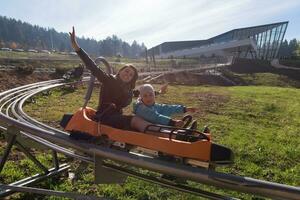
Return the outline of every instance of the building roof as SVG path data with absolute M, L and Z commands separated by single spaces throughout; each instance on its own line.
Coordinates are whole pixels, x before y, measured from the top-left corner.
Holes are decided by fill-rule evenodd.
M 243 40 L 248 38 L 252 38 L 256 43 L 257 47 L 257 56 L 264 59 L 270 59 L 276 57 L 279 48 L 285 33 L 288 24 L 288 20 L 283 22 L 274 23 L 268 24 L 234 29 L 213 37 L 206 40 L 197 40 L 181 41 L 177 41 L 165 42 L 150 49 L 149 50 L 152 55 L 157 55 L 166 54 L 172 52 L 177 52 L 181 50 L 185 50 L 193 48 L 208 46 L 212 44 L 216 44 L 238 40 Z

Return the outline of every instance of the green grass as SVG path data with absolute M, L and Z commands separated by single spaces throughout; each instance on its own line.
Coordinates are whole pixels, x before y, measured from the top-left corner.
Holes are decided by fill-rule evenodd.
M 80 60 L 78 59 L 70 59 L 66 60 L 54 59 L 44 59 L 38 58 L 40 59 L 25 58 L 19 59 L 21 58 L 16 59 L 12 58 L 0 58 L 0 65 L 9 66 L 24 67 L 39 68 L 61 68 L 68 69 L 76 67 L 80 62 Z
M 0 51 L 0 58 L 4 58 L 19 59 L 44 59 L 44 60 L 48 59 L 59 60 L 78 59 L 78 57 L 76 56 L 64 54 L 60 54 L 56 52 L 50 54 L 46 53 L 39 52 L 39 53 L 28 52 L 24 52 L 6 51 Z
M 296 186 L 300 186 L 300 102 L 300 91 L 292 88 L 286 88 L 259 86 L 219 87 L 208 87 L 180 86 L 169 86 L 168 93 L 157 97 L 157 102 L 168 103 L 177 103 L 198 108 L 194 116 L 199 122 L 199 129 L 207 123 L 212 131 L 213 141 L 231 148 L 235 154 L 235 162 L 232 166 L 216 169 L 218 171 L 270 181 Z M 62 178 L 58 181 L 50 181 L 43 185 L 52 189 L 67 191 L 75 191 L 86 194 L 101 195 L 118 199 L 202 199 L 195 196 L 178 192 L 129 177 L 124 185 L 92 185 L 93 180 L 92 167 L 90 167 L 82 179 L 73 184 L 68 180 Z M 73 92 L 67 89 L 55 89 L 48 95 L 37 95 L 32 102 L 25 106 L 25 111 L 30 115 L 39 120 L 54 126 L 58 123 L 62 115 L 67 112 L 74 112 L 82 105 L 85 88 L 81 88 Z M 243 199 L 253 199 L 251 195 L 214 189 L 213 187 L 202 186 L 195 183 L 190 183 L 194 186 L 234 196 Z M 5 176 L 10 180 L 16 180 L 21 177 L 21 172 L 16 169 Z M 99 93 L 95 91 L 89 106 L 96 107 Z M 131 113 L 131 107 L 127 107 L 126 113 Z M 54 196 L 48 199 L 56 199 Z M 22 195 L 16 199 L 24 197 Z M 14 166 L 16 168 L 21 166 Z
M 53 68 L 59 68 L 68 69 L 76 67 L 81 61 L 78 56 L 69 55 L 65 55 L 57 53 L 46 54 L 46 53 L 17 52 L 12 51 L 10 52 L 0 51 L 0 65 L 10 65 L 23 67 L 24 66 L 36 68 L 38 67 Z M 115 57 L 109 57 L 105 58 L 111 63 L 111 66 L 117 70 L 124 66 L 124 64 L 130 63 L 139 69 L 140 68 L 150 67 L 154 68 L 154 64 L 152 63 L 147 64 L 145 58 L 135 59 L 128 58 L 122 57 L 121 58 Z M 156 68 L 165 68 L 172 67 L 176 68 L 181 67 L 181 68 L 188 67 L 199 64 L 199 61 L 195 59 L 156 59 Z M 97 57 L 91 57 L 94 59 Z
M 287 76 L 269 73 L 254 73 L 252 74 L 234 74 L 242 80 L 239 80 L 239 82 L 243 82 L 246 85 L 267 86 L 271 86 L 286 87 L 300 87 L 300 83 L 297 81 L 292 80 L 287 77 Z
M 291 67 L 295 67 L 300 68 L 300 60 L 298 59 L 290 59 L 288 60 L 280 60 L 280 64 L 285 65 Z

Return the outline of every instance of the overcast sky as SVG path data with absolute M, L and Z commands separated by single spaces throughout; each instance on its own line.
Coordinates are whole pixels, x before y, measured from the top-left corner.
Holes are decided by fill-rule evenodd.
M 69 32 L 74 24 L 78 36 L 90 37 L 99 40 L 103 39 L 114 34 L 126 42 L 130 43 L 134 40 L 145 44 L 148 48 L 167 41 L 207 39 L 214 36 L 233 29 L 245 27 L 285 21 L 289 21 L 286 37 L 288 39 L 296 38 L 300 41 L 300 0 L 212 0 L 115 0 L 7 0 L 0 0 L 0 15 L 21 20 L 36 25 L 53 28 L 60 32 Z

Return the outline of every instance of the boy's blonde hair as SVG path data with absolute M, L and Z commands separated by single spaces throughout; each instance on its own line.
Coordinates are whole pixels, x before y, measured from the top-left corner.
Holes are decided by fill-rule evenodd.
M 141 86 L 140 86 L 139 90 L 141 98 L 145 93 L 153 93 L 151 94 L 155 95 L 154 89 L 152 85 L 150 84 L 145 84 Z

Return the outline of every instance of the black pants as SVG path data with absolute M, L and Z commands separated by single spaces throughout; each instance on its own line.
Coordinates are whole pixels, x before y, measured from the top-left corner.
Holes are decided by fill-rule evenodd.
M 133 116 L 124 115 L 118 112 L 108 113 L 104 114 L 104 116 L 101 112 L 97 112 L 95 117 L 94 120 L 96 121 L 100 121 L 104 124 L 112 127 L 124 130 L 132 130 L 131 126 L 130 126 Z M 70 134 L 70 136 L 71 138 L 77 140 L 82 140 L 94 142 L 97 141 L 97 137 L 84 133 L 78 132 L 74 132 Z
M 99 121 L 104 124 L 115 128 L 126 130 L 131 130 L 131 121 L 133 117 L 134 116 L 126 115 L 121 114 L 123 113 L 117 112 L 110 112 L 102 114 L 102 113 L 98 111 L 96 114 L 95 119 L 97 121 Z

